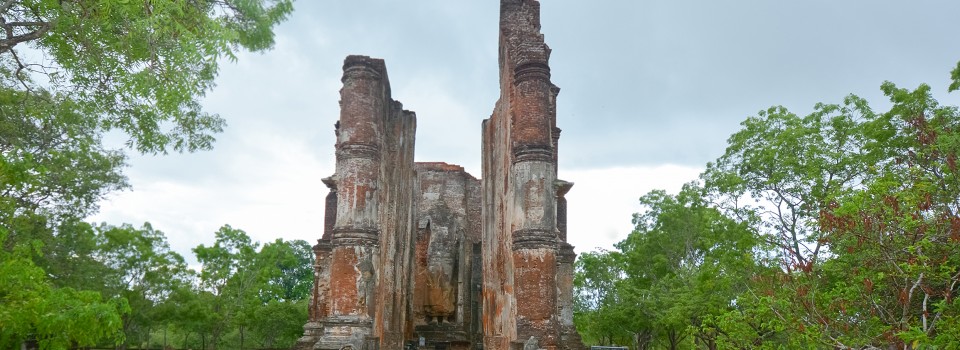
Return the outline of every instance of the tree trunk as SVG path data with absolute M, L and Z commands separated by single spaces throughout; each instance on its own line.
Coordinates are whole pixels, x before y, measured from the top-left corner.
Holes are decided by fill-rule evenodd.
M 667 332 L 669 344 L 669 349 L 672 350 L 678 350 L 679 348 L 679 336 L 677 331 L 675 330 L 670 330 Z

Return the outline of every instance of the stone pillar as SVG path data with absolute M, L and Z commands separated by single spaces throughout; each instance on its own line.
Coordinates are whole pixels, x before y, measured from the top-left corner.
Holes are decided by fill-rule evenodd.
M 376 284 L 379 265 L 379 228 L 378 193 L 381 150 L 382 121 L 384 112 L 385 97 L 384 71 L 381 61 L 361 56 L 349 56 L 345 61 L 342 81 L 340 126 L 336 148 L 336 163 L 337 202 L 336 219 L 331 238 L 331 251 L 329 312 L 323 320 L 324 334 L 314 349 L 340 349 L 350 345 L 353 349 L 364 349 L 373 333 L 373 319 L 376 296 Z
M 585 348 L 574 324 L 573 314 L 574 310 L 573 303 L 573 295 L 574 263 L 576 258 L 576 254 L 573 249 L 574 247 L 568 243 L 561 242 L 557 263 L 558 277 L 557 282 L 558 310 L 560 341 L 560 348 L 566 350 L 579 350 Z
M 294 349 L 298 350 L 305 349 L 312 349 L 315 344 L 321 339 L 324 333 L 323 321 L 327 316 L 329 312 L 329 305 L 330 295 L 329 291 L 331 252 L 332 247 L 329 240 L 320 239 L 313 249 L 315 255 L 314 272 L 314 283 L 313 294 L 309 306 L 308 323 L 304 325 L 304 336 L 299 339 L 297 344 Z
M 557 349 L 559 335 L 556 315 L 557 305 L 557 257 L 558 239 L 556 211 L 556 168 L 552 146 L 553 123 L 550 112 L 551 87 L 549 69 L 545 62 L 529 62 L 514 68 L 514 92 L 511 114 L 513 125 L 511 144 L 513 162 L 511 170 L 511 182 L 514 195 L 514 207 L 519 215 L 514 218 L 515 227 L 512 234 L 514 269 L 514 287 L 516 291 L 516 311 L 517 341 L 524 341 L 534 336 L 543 349 Z
M 572 293 L 573 285 L 574 265 L 576 254 L 573 249 L 574 247 L 567 242 L 567 202 L 564 195 L 571 189 L 573 183 L 561 180 L 555 182 L 556 189 L 557 211 L 557 218 L 560 244 L 558 258 L 558 282 L 557 287 L 559 320 L 561 337 L 570 330 L 573 326 L 573 300 Z M 568 342 L 563 341 L 564 345 Z
M 326 317 L 329 311 L 329 293 L 331 238 L 336 216 L 337 195 L 336 184 L 331 176 L 320 180 L 330 189 L 325 199 L 325 219 L 322 237 L 313 248 L 315 257 L 314 264 L 314 282 L 311 297 L 308 308 L 308 321 L 304 326 L 304 336 L 300 338 L 293 350 L 310 350 L 323 335 L 322 320 Z
M 572 188 L 573 183 L 558 179 L 555 183 L 556 189 L 557 215 L 557 226 L 559 234 L 559 242 L 567 242 L 567 201 L 564 195 Z
M 319 322 L 329 314 L 330 306 L 330 275 L 332 244 L 332 236 L 335 224 L 337 211 L 337 190 L 336 183 L 332 177 L 322 178 L 322 182 L 328 187 L 329 191 L 325 199 L 325 210 L 324 231 L 316 246 L 314 246 L 315 258 L 315 286 L 314 299 L 316 299 L 316 305 L 314 309 L 315 316 L 310 321 Z
M 324 229 L 321 238 L 329 243 L 331 239 L 336 222 L 337 212 L 337 190 L 336 183 L 333 176 L 321 179 L 321 181 L 328 187 L 329 191 L 325 199 Z
M 560 134 L 562 130 L 559 128 L 553 127 L 552 141 L 553 148 L 552 146 L 553 163 L 558 165 L 559 143 Z M 556 91 L 554 94 L 554 101 L 551 101 L 551 107 L 555 108 L 555 102 L 556 93 L 560 89 L 555 87 Z M 555 115 L 555 112 L 551 112 L 551 113 Z

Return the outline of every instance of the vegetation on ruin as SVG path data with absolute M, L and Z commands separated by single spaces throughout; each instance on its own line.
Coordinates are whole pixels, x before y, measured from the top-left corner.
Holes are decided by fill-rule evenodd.
M 960 332 L 960 214 L 960 109 L 938 104 L 927 84 L 908 90 L 888 82 L 880 87 L 893 105 L 885 112 L 874 111 L 864 99 L 851 95 L 838 104 L 818 104 L 810 115 L 800 116 L 775 106 L 743 121 L 743 129 L 730 137 L 725 154 L 708 165 L 700 178 L 673 196 L 657 190 L 640 198 L 646 210 L 634 216 L 635 230 L 613 250 L 583 254 L 576 263 L 576 322 L 581 333 L 590 343 L 630 345 L 639 349 L 808 349 L 837 348 L 957 349 Z M 960 89 L 960 65 L 953 71 L 950 92 Z
M 198 261 L 216 265 L 218 275 L 198 274 L 187 267 L 182 256 L 170 250 L 163 234 L 146 223 L 140 229 L 127 224 L 94 226 L 81 220 L 97 210 L 97 202 L 110 192 L 128 187 L 123 172 L 125 152 L 162 153 L 210 149 L 225 120 L 201 108 L 199 101 L 213 86 L 221 59 L 235 60 L 238 51 L 265 51 L 273 46 L 273 27 L 292 11 L 292 0 L 110 1 L 74 0 L 4 0 L 0 2 L 0 245 L 0 348 L 16 348 L 24 341 L 37 343 L 42 349 L 60 349 L 78 346 L 159 344 L 149 339 L 160 333 L 184 346 L 197 347 L 207 344 L 234 344 L 233 339 L 260 346 L 281 346 L 291 341 L 290 331 L 263 327 L 301 326 L 306 317 L 304 304 L 311 252 L 305 242 L 274 241 L 259 247 L 241 231 L 224 227 L 214 247 L 196 247 Z M 101 141 L 107 132 L 128 137 L 124 149 L 110 149 Z M 267 316 L 272 322 L 253 322 Z

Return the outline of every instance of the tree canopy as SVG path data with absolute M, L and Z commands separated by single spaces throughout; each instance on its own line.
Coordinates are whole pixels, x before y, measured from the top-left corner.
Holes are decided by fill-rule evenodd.
M 158 152 L 209 149 L 213 141 L 212 133 L 220 132 L 225 123 L 218 115 L 204 111 L 198 100 L 213 87 L 221 58 L 235 59 L 238 50 L 263 51 L 273 46 L 273 27 L 292 12 L 292 0 L 113 1 L 61 0 L 8 0 L 0 3 L 3 33 L 0 43 L 0 69 L 6 88 L 23 92 L 20 98 L 38 98 L 28 107 L 47 108 L 70 101 L 61 111 L 77 113 L 86 127 L 101 130 L 119 129 L 129 135 L 128 145 L 141 152 Z M 34 123 L 52 122 L 44 119 L 58 117 L 61 113 L 42 113 Z
M 149 313 L 160 299 L 180 297 L 192 278 L 180 256 L 170 251 L 161 233 L 148 226 L 138 229 L 128 225 L 95 227 L 81 221 L 96 211 L 98 202 L 108 193 L 128 187 L 123 171 L 126 152 L 161 153 L 211 149 L 215 135 L 226 125 L 223 118 L 202 108 L 200 100 L 213 86 L 222 59 L 235 60 L 239 51 L 263 51 L 273 47 L 273 28 L 292 12 L 292 0 L 106 1 L 76 0 L 0 0 L 0 243 L 5 282 L 0 293 L 0 346 L 11 347 L 23 340 L 37 341 L 42 348 L 94 345 L 104 341 L 121 342 L 148 334 L 156 318 Z M 111 149 L 102 142 L 108 132 L 126 137 L 125 149 Z M 100 286 L 96 278 L 108 281 Z
M 888 111 L 876 112 L 865 99 L 850 94 L 840 104 L 817 104 L 811 113 L 803 117 L 777 105 L 744 120 L 741 130 L 730 136 L 725 154 L 707 166 L 701 177 L 703 188 L 689 184 L 676 196 L 655 190 L 640 199 L 647 211 L 634 215 L 635 230 L 611 252 L 585 254 L 577 262 L 578 329 L 595 342 L 627 342 L 639 348 L 851 348 L 954 349 L 959 335 L 960 304 L 955 297 L 960 290 L 960 172 L 957 164 L 960 151 L 960 108 L 938 104 L 927 84 L 908 90 L 886 81 L 880 88 L 892 105 Z M 960 64 L 953 72 L 949 91 L 960 90 Z

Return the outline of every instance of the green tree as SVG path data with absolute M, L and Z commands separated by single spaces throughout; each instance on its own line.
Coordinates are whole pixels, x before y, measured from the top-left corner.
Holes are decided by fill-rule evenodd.
M 246 332 L 257 306 L 261 304 L 259 297 L 263 279 L 256 265 L 258 243 L 253 243 L 244 231 L 225 225 L 215 233 L 216 240 L 214 245 L 210 247 L 200 245 L 193 250 L 202 266 L 200 277 L 201 287 L 212 294 L 217 299 L 213 305 L 214 311 L 219 317 L 219 322 L 212 327 L 210 333 L 211 343 L 214 348 L 218 347 L 222 338 L 232 327 L 236 327 L 238 339 L 237 347 L 242 349 L 245 345 Z
M 156 306 L 169 296 L 173 291 L 189 282 L 190 275 L 183 257 L 175 252 L 171 251 L 163 233 L 154 229 L 149 223 L 145 223 L 139 230 L 128 224 L 117 227 L 104 224 L 98 227 L 98 243 L 96 257 L 109 268 L 108 273 L 101 277 L 104 294 L 125 298 L 133 311 L 124 317 L 123 329 L 127 341 L 133 344 L 141 344 L 149 339 L 150 331 L 159 327 L 165 322 Z
M 277 238 L 275 241 L 265 244 L 258 253 L 256 264 L 261 274 L 262 281 L 266 284 L 260 298 L 266 302 L 271 300 L 286 301 L 306 300 L 311 296 L 313 281 L 313 254 L 312 247 L 305 241 L 301 240 L 285 241 Z
M 820 228 L 820 214 L 838 200 L 849 197 L 864 180 L 872 176 L 871 167 L 882 156 L 869 148 L 868 122 L 878 117 L 863 99 L 849 95 L 841 105 L 818 104 L 810 115 L 800 117 L 782 107 L 773 107 L 743 122 L 743 129 L 730 137 L 727 151 L 716 162 L 709 164 L 703 178 L 714 202 L 727 213 L 753 221 L 762 239 L 761 265 L 776 267 L 755 278 L 756 286 L 750 295 L 753 300 L 739 300 L 755 312 L 768 307 L 778 319 L 778 326 L 752 327 L 759 330 L 779 329 L 790 334 L 786 336 L 763 334 L 767 331 L 756 331 L 758 339 L 787 339 L 790 347 L 810 347 L 814 344 L 835 345 L 822 331 L 819 306 L 814 299 L 827 297 L 821 290 L 823 283 L 832 283 L 821 275 L 824 262 L 831 259 L 836 252 L 830 249 L 828 235 Z
M 783 339 L 792 347 L 881 347 L 916 348 L 928 345 L 948 346 L 958 331 L 952 322 L 958 313 L 954 299 L 960 279 L 958 201 L 960 189 L 956 166 L 960 129 L 957 107 L 939 105 L 926 85 L 910 91 L 886 82 L 881 88 L 893 105 L 887 113 L 875 113 L 861 97 L 848 96 L 842 105 L 818 104 L 812 114 L 801 118 L 777 106 L 743 122 L 744 129 L 732 136 L 726 153 L 703 174 L 712 197 L 726 212 L 760 220 L 757 226 L 764 239 L 765 266 L 775 267 L 754 278 L 750 299 L 737 299 L 753 316 L 728 315 L 727 324 L 736 319 L 776 318 L 776 322 L 763 327 L 753 327 L 763 339 Z
M 268 49 L 273 43 L 272 27 L 292 11 L 292 0 L 129 1 L 43 0 L 5 0 L 0 3 L 0 99 L 0 221 L 9 222 L 14 216 L 35 212 L 52 222 L 62 216 L 85 217 L 96 210 L 96 202 L 109 192 L 127 186 L 121 171 L 124 161 L 123 152 L 105 149 L 100 139 L 108 130 L 119 130 L 128 135 L 127 145 L 141 152 L 191 151 L 211 148 L 214 133 L 222 129 L 224 122 L 219 116 L 203 111 L 198 101 L 213 85 L 220 58 L 234 58 L 239 49 L 258 51 Z
M 100 141 L 101 130 L 95 127 L 95 123 L 78 111 L 75 102 L 43 91 L 34 92 L 18 90 L 0 67 L 0 221 L 9 222 L 16 216 L 41 215 L 44 219 L 35 221 L 40 226 L 90 215 L 97 209 L 97 203 L 106 193 L 126 187 L 126 181 L 120 170 L 124 164 L 124 156 L 121 152 L 105 150 Z M 18 232 L 31 229 L 23 226 Z
M 715 349 L 722 343 L 719 338 L 727 332 L 728 324 L 720 322 L 726 314 L 739 310 L 738 296 L 748 290 L 750 281 L 757 268 L 754 253 L 757 246 L 757 235 L 750 222 L 739 221 L 712 207 L 705 197 L 706 191 L 695 184 L 688 184 L 675 196 L 660 190 L 651 192 L 640 199 L 646 211 L 634 215 L 635 230 L 624 240 L 616 244 L 617 251 L 584 254 L 578 259 L 575 280 L 577 295 L 577 323 L 587 340 L 609 344 L 614 342 L 633 343 L 639 349 L 650 349 L 658 345 L 672 350 L 694 346 Z
M 96 229 L 91 224 L 76 218 L 70 218 L 59 223 L 52 229 L 43 225 L 30 224 L 31 230 L 25 230 L 22 225 L 17 231 L 21 235 L 16 239 L 7 240 L 11 244 L 20 244 L 24 242 L 33 242 L 38 246 L 32 259 L 36 265 L 44 270 L 53 285 L 57 287 L 70 287 L 75 289 L 99 291 L 103 289 L 102 277 L 110 273 L 109 269 L 97 256 L 98 246 Z
M 210 133 L 220 131 L 225 122 L 216 115 L 203 111 L 198 100 L 213 86 L 221 57 L 233 59 L 239 49 L 257 51 L 266 50 L 273 45 L 273 27 L 292 11 L 292 0 L 112 1 L 7 0 L 0 3 L 1 30 L 0 43 L 0 70 L 7 90 L 15 89 L 25 94 L 18 99 L 33 98 L 32 104 L 79 114 L 81 123 L 97 130 L 120 129 L 130 136 L 128 144 L 142 152 L 164 152 L 169 149 L 190 150 L 210 148 L 213 139 Z M 29 121 L 39 126 L 48 120 L 46 114 Z
M 269 348 L 283 348 L 292 347 L 302 334 L 302 327 L 307 321 L 307 310 L 313 284 L 313 252 L 311 247 L 306 241 L 300 240 L 286 241 L 279 239 L 264 245 L 257 254 L 255 266 L 259 271 L 259 303 L 250 304 L 253 310 L 250 316 L 249 328 L 256 337 L 259 346 Z
M 251 322 L 251 330 L 259 347 L 266 348 L 292 348 L 303 334 L 303 326 L 307 321 L 308 299 L 286 301 L 270 300 L 254 310 Z
M 863 121 L 875 116 L 864 100 L 850 95 L 842 105 L 818 104 L 810 115 L 801 118 L 782 107 L 773 107 L 741 123 L 743 129 L 730 137 L 725 154 L 716 161 L 709 164 L 703 176 L 707 188 L 713 190 L 714 200 L 726 211 L 745 220 L 758 220 L 759 228 L 775 259 L 779 259 L 789 271 L 807 270 L 821 258 L 824 243 L 817 222 L 818 214 L 832 198 L 843 196 L 864 177 L 872 158 L 863 148 L 865 141 Z
M 66 297 L 59 305 L 83 304 L 94 299 L 84 292 L 70 292 L 67 286 L 97 289 L 90 282 L 71 274 L 70 258 L 76 253 L 79 265 L 99 272 L 103 266 L 91 258 L 90 228 L 76 222 L 97 211 L 97 202 L 108 193 L 128 186 L 122 173 L 124 151 L 105 148 L 101 138 L 109 130 L 128 137 L 126 147 L 146 154 L 209 149 L 225 120 L 200 108 L 199 99 L 213 87 L 221 58 L 234 59 L 240 50 L 263 51 L 273 46 L 273 27 L 292 11 L 292 0 L 110 1 L 74 0 L 1 0 L 0 5 L 0 226 L 6 229 L 1 241 L 7 260 L 16 247 L 31 246 L 36 253 L 18 255 L 16 259 L 30 259 L 46 279 L 36 282 L 52 290 L 44 295 Z M 25 312 L 49 312 L 20 316 L 37 321 L 25 324 L 35 327 L 71 313 L 28 307 Z M 22 339 L 41 330 L 18 328 L 22 333 L 7 333 L 9 339 Z M 10 309 L 14 299 L 0 298 L 0 309 Z M 78 238 L 76 245 L 58 243 Z M 64 338 L 80 336 L 65 333 Z
M 124 299 L 103 300 L 98 292 L 80 291 L 67 287 L 55 288 L 47 277 L 43 269 L 33 263 L 32 256 L 40 244 L 23 244 L 11 250 L 0 249 L 0 315 L 0 348 L 18 348 L 23 342 L 36 341 L 42 349 L 63 349 L 73 346 L 93 346 L 102 342 L 118 343 L 124 339 L 120 330 L 122 324 L 121 315 L 130 311 Z M 8 231 L 0 226 L 0 240 L 5 240 Z
M 625 344 L 632 342 L 633 338 L 646 339 L 648 334 L 647 327 L 641 326 L 638 330 L 633 323 L 629 323 L 620 292 L 619 282 L 624 276 L 622 260 L 617 251 L 602 251 L 600 252 L 587 252 L 580 255 L 575 262 L 574 291 L 574 319 L 578 332 L 583 336 L 586 343 L 606 345 Z M 636 318 L 641 321 L 646 318 Z
M 742 222 L 726 216 L 712 206 L 704 199 L 705 191 L 695 184 L 687 184 L 675 197 L 662 191 L 653 191 L 640 199 L 647 211 L 634 215 L 635 230 L 623 241 L 615 245 L 624 256 L 627 292 L 633 295 L 625 300 L 646 300 L 639 307 L 646 309 L 657 339 L 671 349 L 680 348 L 685 338 L 692 336 L 691 342 L 709 349 L 716 349 L 718 333 L 724 331 L 710 320 L 734 308 L 737 296 L 746 290 L 749 279 L 754 271 L 754 250 L 757 245 L 755 233 L 748 222 Z
M 219 299 L 211 293 L 200 289 L 193 285 L 182 285 L 172 291 L 169 296 L 158 304 L 156 310 L 159 319 L 164 320 L 164 332 L 169 333 L 169 340 L 160 339 L 163 343 L 182 348 L 192 348 L 207 349 L 211 340 L 210 336 L 216 328 L 221 326 L 223 316 L 214 311 Z
M 820 309 L 825 318 L 824 333 L 839 344 L 898 344 L 901 348 L 907 344 L 915 348 L 921 345 L 955 346 L 955 336 L 960 328 L 948 321 L 960 315 L 960 309 L 954 298 L 960 279 L 960 175 L 957 168 L 957 158 L 960 153 L 960 113 L 955 106 L 941 106 L 931 95 L 930 86 L 922 85 L 914 90 L 901 89 L 889 82 L 881 87 L 893 104 L 892 109 L 868 123 L 871 142 L 866 146 L 883 157 L 871 168 L 875 175 L 868 178 L 850 197 L 834 202 L 821 216 L 821 225 L 836 256 L 823 266 L 824 275 L 849 282 L 832 284 L 826 294 L 834 300 L 822 301 Z
M 251 240 L 244 231 L 225 225 L 216 232 L 216 241 L 212 247 L 201 245 L 193 249 L 202 266 L 199 282 L 201 290 L 198 298 L 208 300 L 207 305 L 202 306 L 207 310 L 208 318 L 189 328 L 201 334 L 202 344 L 214 348 L 220 347 L 241 348 L 254 344 L 264 347 L 288 347 L 293 345 L 302 333 L 302 326 L 307 320 L 307 307 L 312 285 L 312 248 L 303 240 L 286 241 L 279 239 L 261 246 Z M 181 296 L 179 302 L 192 302 L 192 298 Z

